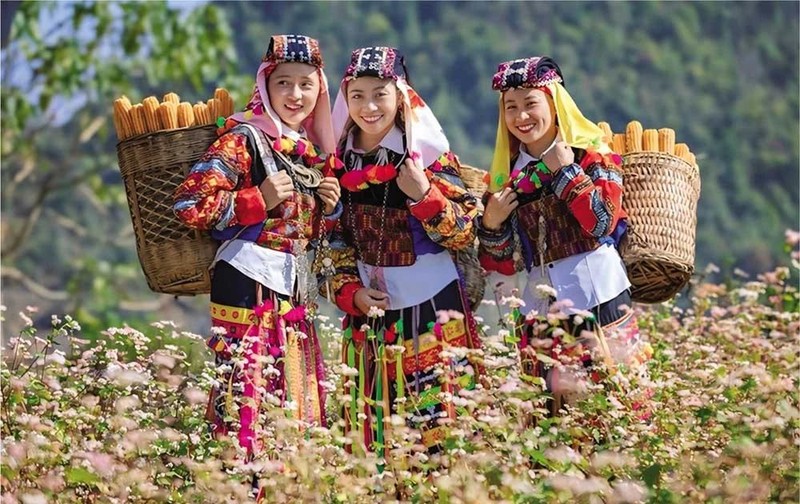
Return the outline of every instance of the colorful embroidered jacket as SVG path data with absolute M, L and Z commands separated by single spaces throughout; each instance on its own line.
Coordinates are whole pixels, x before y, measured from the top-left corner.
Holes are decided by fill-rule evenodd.
M 447 152 L 425 170 L 430 182 L 430 190 L 420 202 L 411 202 L 399 188 L 394 177 L 387 182 L 367 183 L 358 190 L 347 190 L 347 185 L 343 183 L 341 200 L 344 204 L 344 210 L 331 235 L 327 273 L 325 264 L 319 264 L 324 257 L 318 256 L 316 270 L 326 277 L 338 307 L 347 313 L 361 315 L 353 303 L 355 292 L 363 287 L 357 269 L 359 245 L 354 238 L 353 213 L 355 207 L 362 206 L 382 207 L 385 201 L 387 209 L 406 211 L 416 254 L 446 250 L 461 250 L 473 244 L 475 238 L 473 222 L 477 215 L 477 199 L 465 189 L 460 176 L 460 167 L 457 157 L 451 152 Z M 339 172 L 340 181 L 354 165 L 355 156 L 359 156 L 362 165 L 368 167 L 375 162 L 375 156 L 347 152 L 344 157 L 345 169 Z M 390 163 L 397 165 L 402 161 L 403 155 L 387 150 Z M 326 283 L 320 277 L 320 289 L 325 296 Z M 384 242 L 389 243 L 394 237 L 383 236 Z M 372 213 L 380 213 L 377 209 Z
M 317 201 L 313 190 L 300 186 L 295 181 L 295 190 L 291 196 L 268 212 L 259 185 L 267 175 L 260 157 L 244 130 L 236 127 L 228 129 L 228 125 L 225 132 L 210 146 L 202 157 L 192 168 L 184 182 L 176 189 L 174 209 L 177 216 L 189 227 L 212 231 L 212 236 L 221 241 L 236 238 L 252 241 L 271 249 L 287 253 L 294 253 L 296 241 L 301 239 L 304 251 L 310 239 L 319 237 L 321 229 L 321 203 Z M 305 157 L 289 154 L 289 158 L 295 163 L 306 163 Z M 277 167 L 282 170 L 287 170 L 278 157 L 274 156 Z M 264 137 L 264 147 L 269 149 L 272 142 Z
M 604 155 L 575 148 L 576 162 L 552 175 L 545 169 L 543 174 L 541 164 L 531 163 L 518 174 L 512 173 L 512 185 L 517 190 L 519 205 L 516 217 L 508 219 L 498 231 L 489 231 L 477 223 L 480 246 L 480 262 L 485 269 L 511 275 L 521 268 L 519 262 L 515 267 L 514 252 L 514 235 L 518 236 L 521 242 L 525 268 L 529 270 L 534 264 L 538 265 L 541 257 L 548 262 L 592 249 L 607 241 L 617 241 L 625 229 L 625 225 L 617 225 L 627 217 L 622 207 L 622 174 L 618 155 Z M 540 235 L 539 223 L 545 228 L 541 239 L 534 239 Z

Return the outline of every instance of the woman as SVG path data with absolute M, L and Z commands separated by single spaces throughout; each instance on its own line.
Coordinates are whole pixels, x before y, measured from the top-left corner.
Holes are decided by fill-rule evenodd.
M 323 221 L 335 221 L 340 191 L 336 177 L 324 177 L 321 170 L 334 159 L 326 160 L 320 152 L 333 153 L 334 142 L 327 85 L 318 41 L 303 35 L 274 35 L 257 72 L 254 92 L 244 111 L 229 117 L 219 131 L 219 135 L 176 192 L 174 209 L 179 218 L 190 227 L 211 230 L 213 236 L 222 242 L 214 260 L 211 290 L 211 315 L 214 335 L 207 342 L 214 352 L 223 377 L 210 393 L 208 416 L 217 435 L 227 434 L 232 426 L 224 418 L 235 417 L 239 443 L 251 457 L 260 447 L 259 428 L 267 401 L 280 404 L 295 418 L 311 424 L 324 425 L 323 361 L 320 345 L 307 310 L 308 294 L 306 286 L 309 267 L 305 259 L 309 241 L 318 238 L 325 226 Z
M 359 372 L 345 391 L 352 399 L 343 409 L 347 432 L 358 431 L 362 449 L 374 450 L 383 455 L 388 444 L 387 422 L 390 415 L 409 413 L 409 426 L 419 429 L 424 445 L 435 447 L 447 433 L 436 419 L 457 414 L 452 402 L 442 400 L 446 393 L 474 386 L 474 370 L 461 351 L 445 362 L 438 355 L 443 348 L 477 348 L 478 339 L 462 281 L 450 252 L 470 247 L 474 239 L 473 221 L 477 211 L 475 198 L 466 191 L 459 175 L 459 163 L 433 113 L 409 85 L 403 57 L 392 47 L 370 47 L 354 50 L 334 105 L 334 128 L 339 139 L 338 156 L 346 165 L 339 172 L 344 210 L 326 255 L 321 256 L 321 291 L 334 296 L 336 305 L 346 313 L 343 362 Z M 435 367 L 444 368 L 439 376 Z
M 570 338 L 553 338 L 550 357 L 566 362 L 590 363 L 587 348 L 599 344 L 610 365 L 612 352 L 616 360 L 628 361 L 641 352 L 636 321 L 631 311 L 630 283 L 616 245 L 625 228 L 625 213 L 622 207 L 622 186 L 621 159 L 602 142 L 602 130 L 583 116 L 563 85 L 563 77 L 557 64 L 549 57 L 534 57 L 501 63 L 493 79 L 493 88 L 501 93 L 497 139 L 485 211 L 477 226 L 482 264 L 487 270 L 512 275 L 524 264 L 529 278 L 522 299 L 530 315 L 520 322 L 519 344 L 523 355 L 523 370 L 546 379 L 547 389 L 555 395 L 554 409 L 558 410 L 561 392 L 575 381 L 573 376 L 559 376 L 559 367 L 549 368 L 536 360 L 532 338 L 551 336 L 537 333 L 540 317 L 547 314 L 551 303 L 556 302 L 570 317 L 563 326 L 581 344 L 573 345 Z M 595 333 L 597 338 L 583 338 L 585 329 Z

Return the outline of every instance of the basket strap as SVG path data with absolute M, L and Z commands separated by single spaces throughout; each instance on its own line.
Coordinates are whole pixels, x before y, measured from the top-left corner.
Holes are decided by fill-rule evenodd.
M 262 139 L 261 132 L 251 125 L 246 123 L 243 123 L 235 128 L 241 128 L 245 130 L 247 135 L 252 141 L 258 152 L 265 170 L 267 177 L 277 174 L 279 170 L 274 159 L 272 149 L 265 148 Z

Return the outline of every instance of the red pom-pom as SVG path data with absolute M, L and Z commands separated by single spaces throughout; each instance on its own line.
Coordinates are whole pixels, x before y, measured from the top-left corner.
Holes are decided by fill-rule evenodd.
M 356 170 L 345 173 L 340 180 L 340 184 L 351 192 L 357 191 L 365 189 L 368 185 L 365 179 L 365 173 L 361 170 Z
M 397 176 L 397 169 L 392 165 L 376 165 L 371 171 L 370 176 L 366 179 L 370 182 L 375 184 L 378 183 L 383 183 L 393 179 Z

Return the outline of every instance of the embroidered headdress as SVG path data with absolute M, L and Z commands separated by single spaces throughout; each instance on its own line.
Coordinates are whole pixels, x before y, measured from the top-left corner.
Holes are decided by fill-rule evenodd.
M 492 80 L 492 88 L 501 92 L 499 100 L 499 116 L 495 150 L 489 178 L 489 192 L 495 192 L 503 188 L 509 179 L 510 160 L 519 148 L 519 140 L 510 135 L 504 120 L 503 99 L 502 93 L 513 88 L 532 88 L 541 89 L 552 97 L 555 105 L 560 138 L 571 146 L 583 149 L 593 149 L 603 154 L 610 152 L 608 146 L 602 142 L 603 132 L 597 125 L 584 117 L 563 84 L 563 78 L 560 68 L 551 58 L 544 56 L 520 59 L 501 63 Z
M 407 149 L 411 157 L 421 157 L 422 165 L 428 167 L 449 149 L 449 144 L 439 123 L 431 110 L 407 82 L 407 74 L 403 57 L 397 49 L 389 47 L 366 47 L 352 51 L 350 63 L 345 71 L 333 109 L 333 127 L 336 138 L 341 141 L 348 132 L 345 131 L 349 116 L 349 111 L 346 96 L 348 82 L 356 78 L 368 76 L 384 79 L 393 79 L 402 97 L 405 133 Z
M 282 129 L 280 118 L 270 105 L 267 83 L 269 77 L 280 63 L 304 63 L 316 67 L 320 80 L 320 92 L 314 109 L 302 125 L 306 132 L 310 141 L 322 148 L 325 153 L 334 153 L 335 143 L 332 126 L 327 80 L 323 70 L 324 65 L 318 41 L 310 37 L 302 35 L 272 35 L 269 46 L 256 73 L 256 81 L 251 99 L 243 111 L 235 114 L 230 118 L 238 122 L 246 122 L 260 129 L 273 139 L 280 138 Z

